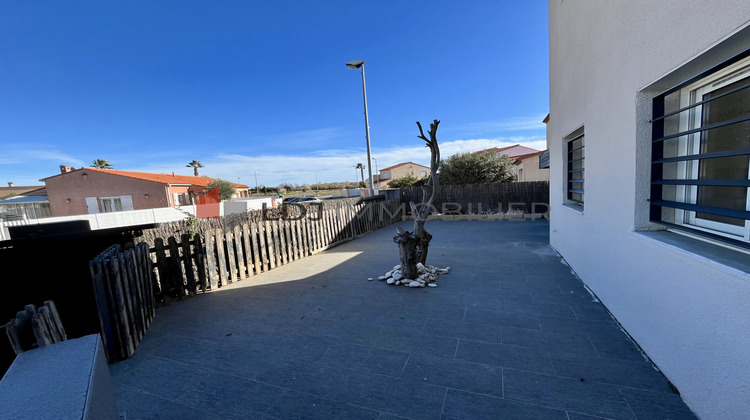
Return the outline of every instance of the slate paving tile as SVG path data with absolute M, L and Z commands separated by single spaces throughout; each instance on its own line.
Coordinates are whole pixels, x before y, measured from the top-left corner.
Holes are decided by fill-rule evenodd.
M 499 298 L 493 297 L 471 295 L 462 297 L 462 299 L 451 298 L 459 301 L 467 310 L 470 309 L 481 310 L 493 312 L 501 312 L 503 306 L 505 301 L 500 296 Z
M 591 338 L 591 342 L 600 356 L 604 358 L 612 358 L 632 361 L 637 362 L 641 362 L 646 360 L 641 352 L 635 344 L 630 340 L 624 340 L 602 339 Z
M 141 361 L 137 367 L 132 369 L 124 369 L 112 375 L 112 379 L 116 384 L 120 384 L 158 396 L 163 398 L 172 400 L 182 394 L 186 383 L 192 378 L 191 373 L 192 369 L 191 365 L 149 356 L 145 356 Z
M 568 419 L 571 420 L 609 420 L 605 418 L 597 416 L 593 416 L 572 412 L 568 411 Z
M 621 387 L 621 392 L 638 419 L 687 420 L 697 418 L 678 395 L 673 393 L 654 392 L 650 391 Z
M 575 314 L 569 304 L 558 304 L 554 303 L 542 304 L 537 304 L 517 302 L 508 302 L 502 306 L 502 313 L 529 315 L 558 317 L 571 318 L 575 318 Z
M 502 397 L 502 368 L 495 366 L 473 363 L 422 354 L 412 354 L 409 359 L 400 377 L 417 382 L 422 381 L 430 384 L 495 396 Z
M 409 353 L 393 350 L 350 344 L 339 343 L 334 345 L 316 362 L 321 365 L 345 367 L 354 370 L 378 373 L 394 376 L 398 376 L 401 372 L 405 364 L 409 357 Z
M 452 321 L 437 319 L 429 319 L 422 330 L 424 334 L 435 336 L 450 337 L 458 339 L 466 339 L 491 342 L 500 342 L 500 335 L 501 327 L 495 325 L 476 322 L 468 322 Z
M 535 315 L 519 314 L 501 313 L 489 311 L 471 309 L 467 309 L 465 318 L 465 322 L 472 322 L 512 327 L 538 329 L 540 328 L 539 318 Z
M 273 363 L 267 364 L 258 370 L 255 379 L 259 382 L 290 389 L 310 394 L 331 398 L 335 397 L 345 382 L 356 372 L 350 369 L 336 366 L 324 366 L 311 364 L 296 360 L 279 360 Z
M 290 420 L 314 420 L 318 419 L 323 420 L 376 420 L 380 416 L 380 412 L 373 410 L 344 403 L 321 397 L 294 391 L 287 391 L 274 405 L 269 408 L 265 415 L 267 419 Z
M 143 392 L 139 392 L 122 400 L 118 400 L 118 413 L 124 418 L 130 420 L 148 420 L 153 419 L 176 420 L 220 420 L 228 418 L 218 414 L 205 411 L 200 407 L 186 405 Z
M 521 419 L 568 420 L 565 411 L 552 409 L 489 396 L 466 392 L 459 390 L 449 389 L 447 394 L 443 412 L 442 420 L 490 419 Z
M 378 416 L 378 420 L 410 420 L 403 417 L 398 416 L 388 413 L 381 413 L 379 417 Z
M 562 318 L 557 317 L 539 316 L 542 331 L 547 331 L 580 335 L 591 335 L 599 339 L 623 339 L 627 337 L 623 331 L 615 324 L 608 322 L 590 321 L 586 320 Z
M 456 359 L 471 362 L 541 373 L 554 374 L 549 353 L 545 350 L 521 347 L 467 340 L 460 340 L 456 354 Z
M 601 303 L 576 303 L 570 305 L 577 319 L 615 323 L 616 322 L 611 315 Z
M 636 388 L 665 392 L 671 392 L 668 382 L 652 365 L 644 360 L 639 362 L 604 358 L 592 359 L 582 359 L 569 355 L 565 355 L 561 358 L 553 355 L 552 362 L 556 375 L 571 378 L 581 378 L 587 381 L 591 381 Z
M 371 375 L 359 373 L 352 376 L 346 383 L 336 400 L 345 401 L 351 404 L 377 410 L 409 419 L 440 419 L 446 388 L 428 384 L 421 383 L 380 375 Z
M 433 306 L 428 313 L 428 317 L 431 319 L 438 319 L 455 320 L 459 321 L 463 320 L 466 310 L 464 306 L 451 305 L 453 306 Z M 402 313 L 408 314 L 408 310 Z
M 559 333 L 537 330 L 503 327 L 501 332 L 502 338 L 502 344 L 535 348 L 549 351 L 552 356 L 558 355 L 571 354 L 581 358 L 599 358 L 599 355 L 587 336 Z
M 546 407 L 615 419 L 636 419 L 616 386 L 592 382 L 519 371 L 511 369 L 504 369 L 504 384 L 505 398 L 535 404 Z
M 174 402 L 200 407 L 205 411 L 218 414 L 222 416 L 231 416 L 237 418 L 248 418 L 259 417 L 283 395 L 284 389 L 266 384 L 262 384 L 249 379 L 224 374 L 220 374 L 196 369 L 191 371 L 183 386 L 183 393 L 173 400 Z
M 339 342 L 367 345 L 372 345 L 377 338 L 377 334 L 372 334 L 371 329 L 358 323 L 356 320 L 340 320 L 336 322 L 329 320 L 312 317 L 306 317 L 299 320 L 292 331 L 297 334 L 329 339 Z
M 241 336 L 232 336 L 231 338 L 244 343 L 249 346 L 262 346 L 276 356 L 313 362 L 319 358 L 333 345 L 335 341 L 330 339 L 311 336 L 275 332 L 258 331 L 254 331 Z
M 401 331 L 383 328 L 373 334 L 377 337 L 372 346 L 376 347 L 401 351 L 411 353 L 415 352 L 420 353 L 432 353 L 452 358 L 458 343 L 458 338 L 437 336 L 421 332 Z
M 215 344 L 213 340 L 196 339 L 189 336 L 170 334 L 161 334 L 142 341 L 137 349 L 142 354 L 146 354 L 183 362 L 187 363 L 191 363 L 201 359 Z
M 383 327 L 400 330 L 420 332 L 427 320 L 427 316 L 421 317 L 408 316 L 396 313 L 394 314 L 382 313 L 384 314 L 379 314 L 360 316 L 357 322 L 358 325 L 368 326 Z

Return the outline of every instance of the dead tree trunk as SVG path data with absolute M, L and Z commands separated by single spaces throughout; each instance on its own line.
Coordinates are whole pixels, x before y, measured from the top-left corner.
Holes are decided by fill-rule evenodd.
M 425 141 L 431 153 L 430 168 L 430 176 L 427 182 L 422 186 L 423 194 L 422 202 L 418 205 L 413 202 L 409 203 L 415 220 L 413 233 L 399 228 L 393 241 L 398 244 L 401 263 L 401 270 L 404 278 L 414 279 L 418 276 L 416 264 L 420 263 L 425 264 L 432 235 L 425 230 L 424 225 L 426 220 L 434 206 L 432 204 L 439 189 L 439 177 L 437 172 L 440 159 L 440 154 L 436 134 L 440 120 L 436 120 L 430 125 L 429 140 L 424 134 L 421 124 L 417 122 L 420 133 L 418 137 Z

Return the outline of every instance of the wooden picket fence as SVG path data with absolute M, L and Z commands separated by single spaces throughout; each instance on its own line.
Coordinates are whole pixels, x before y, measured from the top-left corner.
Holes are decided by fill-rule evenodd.
M 38 309 L 32 304 L 26 305 L 23 311 L 17 312 L 16 318 L 10 320 L 6 327 L 6 333 L 13 349 L 17 355 L 29 350 L 37 348 L 41 348 L 67 340 L 67 336 L 58 312 L 53 301 L 45 301 L 43 306 Z
M 96 302 L 98 309 L 102 340 L 108 361 L 113 362 L 126 359 L 132 356 L 155 315 L 155 299 L 152 276 L 152 265 L 149 248 L 145 243 L 132 247 L 130 243 L 123 252 L 121 245 L 113 245 L 103 252 L 90 262 L 90 268 Z
M 222 287 L 301 259 L 390 224 L 400 219 L 400 200 L 366 202 L 362 201 L 342 200 L 317 206 L 306 206 L 306 214 L 302 215 L 298 207 L 290 206 L 284 210 L 275 212 L 273 219 L 248 220 L 231 227 L 216 227 L 195 235 L 183 234 L 178 237 L 156 238 L 152 250 L 152 259 L 157 277 L 155 284 L 157 301 L 167 301 Z

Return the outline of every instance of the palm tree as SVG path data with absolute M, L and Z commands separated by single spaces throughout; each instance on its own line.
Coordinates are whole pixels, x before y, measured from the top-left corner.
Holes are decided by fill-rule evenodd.
M 92 162 L 92 166 L 96 168 L 105 169 L 112 169 L 113 165 L 108 161 L 103 159 L 97 159 Z
M 360 170 L 362 181 L 363 183 L 364 181 L 364 172 L 365 167 L 362 163 L 358 163 L 355 167 L 355 168 Z
M 188 167 L 192 167 L 194 170 L 194 176 L 199 176 L 198 168 L 203 168 L 204 166 L 200 161 L 194 160 L 185 166 Z

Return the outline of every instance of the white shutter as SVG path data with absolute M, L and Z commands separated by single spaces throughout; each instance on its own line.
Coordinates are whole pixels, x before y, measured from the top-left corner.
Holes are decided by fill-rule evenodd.
M 128 195 L 124 196 L 120 196 L 120 199 L 123 212 L 124 211 L 134 210 L 132 196 Z
M 88 211 L 88 214 L 94 214 L 99 213 L 99 210 L 98 201 L 96 197 L 86 197 L 85 199 Z

